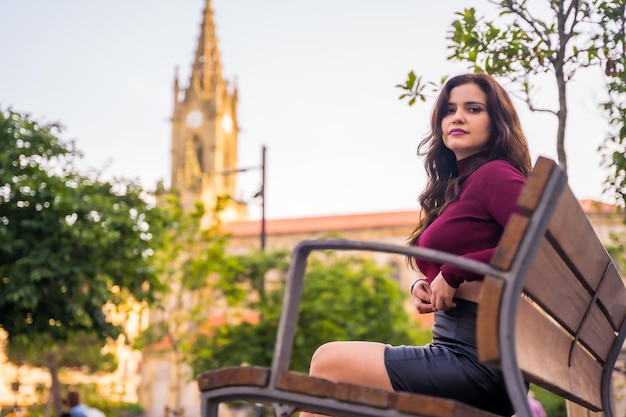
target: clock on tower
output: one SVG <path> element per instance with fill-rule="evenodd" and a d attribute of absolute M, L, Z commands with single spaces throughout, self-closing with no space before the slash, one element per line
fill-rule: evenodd
<path fill-rule="evenodd" d="M 203 116 L 200 110 L 191 110 L 187 115 L 185 121 L 188 127 L 195 129 L 201 126 L 203 121 Z"/>

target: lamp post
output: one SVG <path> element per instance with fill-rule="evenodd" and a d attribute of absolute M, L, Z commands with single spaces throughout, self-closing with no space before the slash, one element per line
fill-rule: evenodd
<path fill-rule="evenodd" d="M 261 165 L 259 166 L 227 169 L 217 173 L 225 175 L 242 172 L 246 172 L 251 170 L 260 169 L 261 171 L 261 188 L 252 198 L 261 198 L 261 222 L 260 243 L 261 251 L 264 251 L 266 247 L 266 229 L 265 206 L 265 202 L 266 164 L 266 146 L 262 145 Z"/>

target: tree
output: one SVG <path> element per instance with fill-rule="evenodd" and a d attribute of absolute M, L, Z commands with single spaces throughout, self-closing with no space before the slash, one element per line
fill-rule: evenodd
<path fill-rule="evenodd" d="M 429 331 L 418 332 L 417 323 L 409 317 L 405 307 L 406 295 L 395 282 L 389 279 L 390 271 L 379 266 L 371 259 L 328 252 L 324 254 L 313 254 L 309 260 L 291 365 L 292 369 L 307 372 L 314 349 L 325 342 L 333 340 L 376 340 L 391 343 L 426 343 L 429 339 Z M 248 278 L 255 283 L 261 276 L 266 278 L 266 294 L 262 297 L 255 292 L 248 292 L 245 305 L 248 311 L 258 311 L 260 315 L 254 320 L 244 320 L 211 329 L 199 336 L 195 343 L 192 366 L 196 375 L 206 370 L 224 366 L 247 364 L 263 366 L 270 366 L 282 304 L 287 260 L 287 254 L 268 254 L 264 256 L 275 257 L 272 263 L 257 256 L 255 265 L 265 264 L 265 268 L 248 268 L 257 272 Z M 241 259 L 239 264 L 250 264 L 251 259 Z"/>
<path fill-rule="evenodd" d="M 54 353 L 54 346 L 67 341 L 77 334 L 90 334 L 103 345 L 106 340 L 117 338 L 123 331 L 122 323 L 112 321 L 105 311 L 115 311 L 130 299 L 139 302 L 150 302 L 161 286 L 151 265 L 153 246 L 150 224 L 156 212 L 144 198 L 144 192 L 138 184 L 122 178 L 105 181 L 96 173 L 82 174 L 75 165 L 80 155 L 73 142 L 60 139 L 62 128 L 58 123 L 38 123 L 28 115 L 0 109 L 0 233 L 0 294 L 0 326 L 8 334 L 9 344 L 18 337 L 49 360 L 55 408 L 58 416 L 62 407 L 57 371 L 58 358 Z"/>
<path fill-rule="evenodd" d="M 599 150 L 604 153 L 603 164 L 610 172 L 605 183 L 605 191 L 611 194 L 621 206 L 626 205 L 626 69 L 626 4 L 623 0 L 614 2 L 600 1 L 598 6 L 602 16 L 600 23 L 601 31 L 596 36 L 594 40 L 599 43 L 602 55 L 606 63 L 605 72 L 607 80 L 608 99 L 603 103 L 611 128 L 603 145 Z"/>
<path fill-rule="evenodd" d="M 502 28 L 491 22 L 476 16 L 476 11 L 473 7 L 457 13 L 448 36 L 449 48 L 453 51 L 449 58 L 467 62 L 472 70 L 506 78 L 512 81 L 531 111 L 545 112 L 555 115 L 558 121 L 556 147 L 559 164 L 567 173 L 567 160 L 565 150 L 565 131 L 568 113 L 567 102 L 567 83 L 574 78 L 576 70 L 600 63 L 598 44 L 593 41 L 593 34 L 598 32 L 598 23 L 603 16 L 596 0 L 554 0 L 532 3 L 535 8 L 531 10 L 528 0 L 488 0 L 498 8 L 501 17 L 509 19 Z M 553 74 L 558 94 L 558 105 L 554 108 L 540 106 L 535 103 L 533 82 L 540 74 Z M 407 91 L 402 97 L 411 99 L 410 104 L 414 103 L 416 98 L 424 99 L 425 87 L 434 83 L 425 83 L 412 72 L 402 88 Z"/>

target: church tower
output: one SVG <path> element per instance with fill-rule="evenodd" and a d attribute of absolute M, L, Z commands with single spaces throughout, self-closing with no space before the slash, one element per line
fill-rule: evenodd
<path fill-rule="evenodd" d="M 184 89 L 180 87 L 177 71 L 174 82 L 174 106 L 172 118 L 171 177 L 171 189 L 178 193 L 183 209 L 190 210 L 198 200 L 203 202 L 207 211 L 214 209 L 217 196 L 228 196 L 232 198 L 236 197 L 236 173 L 231 173 L 237 166 L 238 127 L 237 116 L 238 95 L 236 86 L 232 88 L 223 77 L 211 1 L 206 0 L 200 32 L 188 83 Z M 222 215 L 222 220 L 246 220 L 248 215 L 246 205 L 231 199 Z"/>

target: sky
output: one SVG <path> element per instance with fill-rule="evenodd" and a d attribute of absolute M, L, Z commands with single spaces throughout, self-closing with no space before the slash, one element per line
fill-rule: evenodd
<path fill-rule="evenodd" d="M 493 6 L 486 1 L 462 0 L 436 2 L 419 0 L 212 0 L 224 76 L 239 91 L 239 168 L 260 166 L 262 146 L 266 146 L 266 217 L 270 219 L 411 210 L 418 210 L 417 199 L 426 182 L 422 159 L 416 155 L 417 145 L 427 132 L 432 101 L 408 106 L 396 85 L 403 83 L 411 70 L 431 81 L 467 71 L 466 64 L 449 61 L 446 37 L 457 11 L 474 6 L 482 16 L 495 17 Z M 102 170 L 108 175 L 136 179 L 148 190 L 153 190 L 160 179 L 169 182 L 174 73 L 178 71 L 182 86 L 186 86 L 200 28 L 205 0 L 7 0 L 0 2 L 0 102 L 0 107 L 25 113 L 42 122 L 59 122 L 65 127 L 61 137 L 74 141 L 84 155 L 84 166 Z M 607 123 L 598 106 L 603 86 L 599 68 L 579 73 L 569 85 L 569 120 L 566 137 L 570 184 L 578 198 L 602 199 L 602 185 L 606 174 L 600 167 L 601 156 L 596 150 L 606 136 Z M 521 101 L 516 102 L 534 161 L 539 155 L 556 159 L 556 117 L 529 112 Z M 238 198 L 249 201 L 251 219 L 260 218 L 260 201 L 251 199 L 261 186 L 260 170 L 251 170 L 238 175 Z M 552 80 L 546 77 L 537 96 L 543 106 L 555 108 L 557 100 Z"/>

